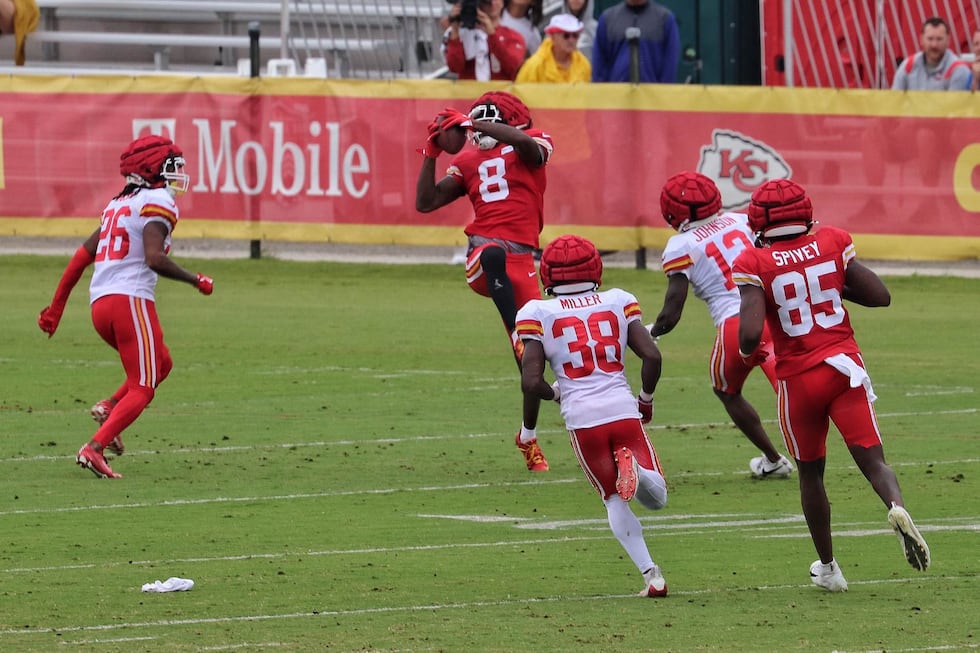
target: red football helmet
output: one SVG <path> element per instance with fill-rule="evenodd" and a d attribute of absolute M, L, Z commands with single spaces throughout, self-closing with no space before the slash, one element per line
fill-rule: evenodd
<path fill-rule="evenodd" d="M 721 210 L 721 194 L 715 183 L 708 177 L 697 172 L 686 171 L 677 174 L 669 178 L 663 187 L 660 198 L 661 209 L 664 220 L 677 231 L 683 231 L 689 223 L 711 217 Z"/>
<path fill-rule="evenodd" d="M 555 286 L 574 284 L 592 284 L 596 287 L 600 286 L 603 266 L 599 252 L 589 240 L 575 235 L 565 235 L 553 241 L 543 250 L 540 262 L 540 275 L 546 294 L 552 294 Z"/>
<path fill-rule="evenodd" d="M 518 129 L 528 129 L 533 125 L 529 110 L 525 104 L 516 96 L 503 91 L 490 91 L 480 96 L 472 106 L 469 112 L 470 118 L 475 122 L 497 122 L 507 124 Z M 497 143 L 496 139 L 484 135 L 476 130 L 472 130 L 472 137 L 475 144 L 481 149 L 492 149 Z"/>
<path fill-rule="evenodd" d="M 147 135 L 139 138 L 130 143 L 120 156 L 120 172 L 128 182 L 139 186 L 153 188 L 167 187 L 179 192 L 187 191 L 190 176 L 182 172 L 185 162 L 180 148 L 169 139 L 158 135 Z"/>
<path fill-rule="evenodd" d="M 803 234 L 808 232 L 813 225 L 811 201 L 802 185 L 788 179 L 778 179 L 765 182 L 753 192 L 748 209 L 749 226 L 762 239 Z"/>

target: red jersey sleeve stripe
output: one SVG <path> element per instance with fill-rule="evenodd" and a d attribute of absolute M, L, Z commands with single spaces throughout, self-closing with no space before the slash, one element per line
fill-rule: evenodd
<path fill-rule="evenodd" d="M 175 227 L 177 221 L 177 217 L 176 213 L 165 207 L 153 204 L 145 204 L 142 208 L 140 212 L 141 217 L 147 218 L 152 217 L 161 217 L 168 221 L 172 228 Z"/>
<path fill-rule="evenodd" d="M 543 338 L 543 326 L 539 321 L 533 320 L 523 320 L 516 323 L 516 330 L 519 335 L 538 336 Z"/>
<path fill-rule="evenodd" d="M 662 268 L 665 273 L 673 272 L 689 268 L 693 265 L 693 261 L 689 255 L 686 255 L 664 262 Z"/>
<path fill-rule="evenodd" d="M 633 302 L 628 304 L 624 308 L 624 315 L 628 318 L 635 316 L 641 316 L 642 314 L 641 308 L 637 302 Z"/>

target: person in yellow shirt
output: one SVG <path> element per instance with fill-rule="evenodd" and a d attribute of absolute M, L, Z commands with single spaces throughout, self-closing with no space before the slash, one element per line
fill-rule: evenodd
<path fill-rule="evenodd" d="M 35 31 L 39 20 L 39 9 L 35 0 L 0 0 L 0 35 L 9 34 L 15 34 L 15 65 L 23 66 L 25 62 L 26 37 L 28 33 Z"/>
<path fill-rule="evenodd" d="M 552 17 L 545 31 L 547 37 L 535 53 L 524 62 L 517 75 L 516 82 L 546 82 L 550 83 L 573 82 L 591 82 L 591 63 L 577 48 L 578 39 L 584 28 L 584 24 L 577 18 L 569 14 L 559 14 Z"/>

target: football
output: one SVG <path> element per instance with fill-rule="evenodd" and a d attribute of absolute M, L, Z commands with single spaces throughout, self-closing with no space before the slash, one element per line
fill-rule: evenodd
<path fill-rule="evenodd" d="M 456 154 L 463 148 L 466 143 L 467 137 L 467 130 L 462 127 L 452 127 L 448 129 L 440 131 L 436 138 L 436 144 L 445 152 L 449 154 Z"/>

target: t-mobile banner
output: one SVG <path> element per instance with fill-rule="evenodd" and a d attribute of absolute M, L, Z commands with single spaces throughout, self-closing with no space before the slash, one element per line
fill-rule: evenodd
<path fill-rule="evenodd" d="M 105 202 L 125 185 L 118 171 L 118 155 L 132 138 L 149 133 L 168 135 L 183 149 L 191 179 L 190 191 L 180 198 L 182 237 L 261 237 L 364 243 L 457 244 L 472 211 L 466 198 L 425 216 L 414 210 L 414 195 L 427 123 L 448 105 L 465 111 L 489 85 L 438 81 L 338 83 L 301 79 L 252 80 L 233 78 L 45 78 L 24 76 L 0 79 L 0 233 L 30 235 L 90 232 Z M 661 247 L 670 233 L 660 215 L 658 197 L 662 181 L 679 170 L 696 169 L 714 178 L 722 191 L 725 210 L 743 210 L 756 187 L 770 178 L 792 177 L 809 189 L 819 223 L 841 226 L 854 233 L 864 256 L 869 242 L 877 258 L 975 258 L 980 252 L 980 125 L 964 105 L 969 95 L 802 89 L 607 85 L 500 85 L 521 97 L 532 110 L 533 126 L 549 132 L 555 144 L 545 198 L 545 238 L 573 231 L 593 237 L 601 248 Z M 452 157 L 443 154 L 436 165 L 440 176 Z"/>

